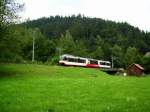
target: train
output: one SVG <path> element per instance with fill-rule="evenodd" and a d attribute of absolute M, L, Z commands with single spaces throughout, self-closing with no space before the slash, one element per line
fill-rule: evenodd
<path fill-rule="evenodd" d="M 65 55 L 61 55 L 59 60 L 59 64 L 61 65 L 68 66 L 78 66 L 82 67 L 95 68 L 104 68 L 108 69 L 111 68 L 111 62 L 109 61 L 100 60 L 87 58 L 76 56 L 71 55 L 67 54 L 63 54 Z"/>

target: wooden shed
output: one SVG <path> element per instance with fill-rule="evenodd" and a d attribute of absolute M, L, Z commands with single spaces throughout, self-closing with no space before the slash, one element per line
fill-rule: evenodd
<path fill-rule="evenodd" d="M 144 70 L 144 68 L 138 64 L 131 64 L 127 69 L 127 73 L 128 75 L 132 75 L 141 76 L 143 74 Z"/>

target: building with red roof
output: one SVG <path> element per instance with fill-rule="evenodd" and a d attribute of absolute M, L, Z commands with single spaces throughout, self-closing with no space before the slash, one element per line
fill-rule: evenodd
<path fill-rule="evenodd" d="M 127 74 L 129 75 L 133 75 L 140 76 L 144 73 L 144 69 L 141 65 L 137 64 L 133 63 L 135 64 L 131 64 L 127 69 Z"/>

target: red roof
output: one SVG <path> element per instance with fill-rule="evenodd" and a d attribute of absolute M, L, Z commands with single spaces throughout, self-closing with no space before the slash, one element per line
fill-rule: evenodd
<path fill-rule="evenodd" d="M 132 64 L 127 68 L 129 68 L 134 65 L 139 68 L 139 69 L 144 70 L 144 68 L 138 64 Z"/>
<path fill-rule="evenodd" d="M 138 64 L 135 64 L 136 66 L 142 70 L 144 70 L 144 68 Z"/>

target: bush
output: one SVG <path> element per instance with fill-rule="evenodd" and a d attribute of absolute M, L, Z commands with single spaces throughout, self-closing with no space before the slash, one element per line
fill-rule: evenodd
<path fill-rule="evenodd" d="M 22 63 L 24 61 L 22 57 L 23 56 L 21 56 L 17 54 L 13 55 L 5 55 L 1 57 L 0 58 L 0 62 L 9 63 Z"/>
<path fill-rule="evenodd" d="M 45 62 L 45 64 L 52 65 L 58 65 L 59 60 L 59 56 L 55 56 L 50 58 Z"/>
<path fill-rule="evenodd" d="M 146 75 L 147 74 L 149 74 L 150 72 L 150 57 L 145 57 L 145 55 L 142 59 L 142 66 L 144 67 Z"/>

